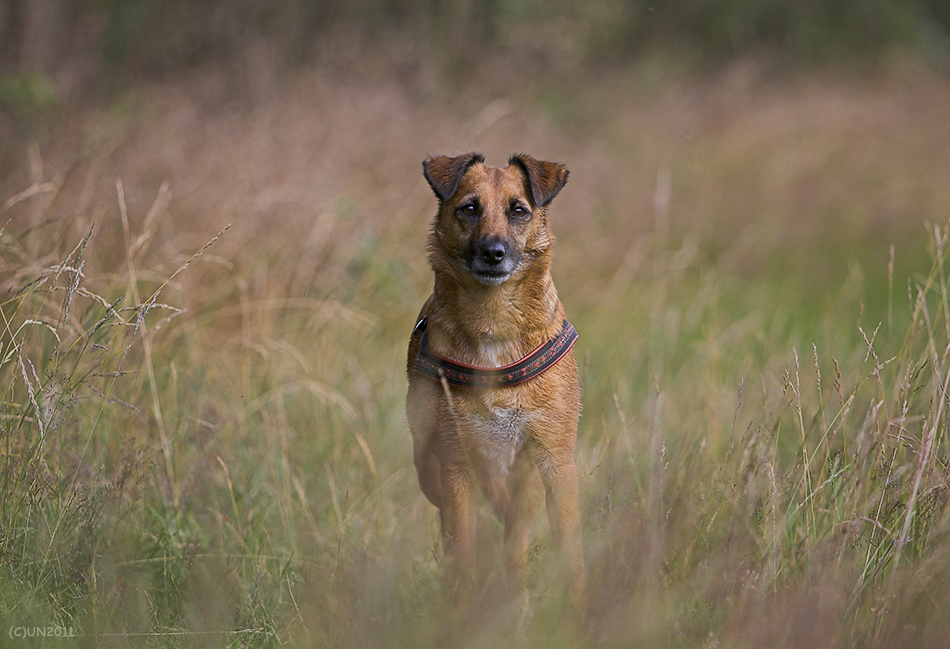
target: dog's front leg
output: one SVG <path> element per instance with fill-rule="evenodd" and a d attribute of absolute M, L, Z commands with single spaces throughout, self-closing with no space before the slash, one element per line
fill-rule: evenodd
<path fill-rule="evenodd" d="M 570 453 L 559 453 L 545 452 L 540 462 L 541 476 L 545 487 L 547 511 L 554 539 L 559 549 L 562 565 L 566 566 L 569 572 L 572 584 L 571 599 L 576 608 L 583 609 L 585 598 L 585 571 L 578 513 L 579 485 L 577 472 L 573 457 L 573 448 Z"/>
<path fill-rule="evenodd" d="M 510 498 L 504 517 L 505 528 L 504 533 L 509 592 L 522 600 L 522 605 L 526 606 L 527 594 L 525 576 L 531 523 L 541 503 L 543 489 L 539 474 L 530 450 L 527 446 L 519 452 L 512 467 L 509 486 Z"/>
<path fill-rule="evenodd" d="M 441 485 L 442 507 L 440 511 L 442 527 L 442 534 L 445 557 L 448 563 L 446 573 L 448 589 L 458 604 L 465 605 L 473 592 L 475 583 L 475 535 L 476 531 L 475 480 L 473 473 L 463 467 L 449 465 L 443 468 L 441 475 Z"/>

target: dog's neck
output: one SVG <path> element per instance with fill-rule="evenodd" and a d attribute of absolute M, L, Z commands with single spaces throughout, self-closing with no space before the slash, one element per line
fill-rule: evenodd
<path fill-rule="evenodd" d="M 449 268 L 434 267 L 435 279 L 432 304 L 429 311 L 430 341 L 435 351 L 445 354 L 460 362 L 481 366 L 501 366 L 518 360 L 557 335 L 561 329 L 565 314 L 549 272 L 552 253 L 547 249 L 530 264 L 525 265 L 506 282 L 497 286 L 485 286 L 465 272 Z"/>

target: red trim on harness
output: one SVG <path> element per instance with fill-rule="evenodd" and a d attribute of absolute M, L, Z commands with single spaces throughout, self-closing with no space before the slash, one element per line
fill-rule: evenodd
<path fill-rule="evenodd" d="M 444 378 L 449 385 L 473 388 L 497 388 L 515 385 L 529 380 L 544 372 L 559 361 L 572 347 L 579 335 L 569 321 L 564 320 L 562 329 L 558 336 L 535 349 L 532 353 L 518 361 L 498 368 L 479 367 L 457 362 L 429 351 L 426 319 L 422 318 L 414 329 L 413 336 L 421 332 L 420 348 L 414 363 L 414 370 L 438 382 Z"/>

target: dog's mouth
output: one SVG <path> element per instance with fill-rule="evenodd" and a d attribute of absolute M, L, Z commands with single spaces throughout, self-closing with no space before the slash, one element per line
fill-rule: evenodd
<path fill-rule="evenodd" d="M 486 270 L 473 270 L 471 271 L 473 275 L 480 283 L 491 286 L 500 285 L 509 279 L 514 271 L 494 270 L 484 269 Z"/>

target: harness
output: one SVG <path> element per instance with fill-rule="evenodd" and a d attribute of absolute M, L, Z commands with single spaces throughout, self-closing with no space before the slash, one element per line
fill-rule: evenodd
<path fill-rule="evenodd" d="M 579 336 L 571 323 L 564 319 L 562 331 L 553 339 L 541 345 L 527 356 L 511 364 L 497 368 L 478 367 L 457 362 L 430 351 L 428 345 L 427 318 L 423 317 L 416 325 L 412 334 L 413 338 L 421 332 L 420 348 L 414 362 L 414 370 L 436 381 L 440 381 L 444 378 L 449 385 L 460 387 L 491 389 L 512 386 L 525 382 L 541 374 L 558 362 L 572 347 Z"/>

